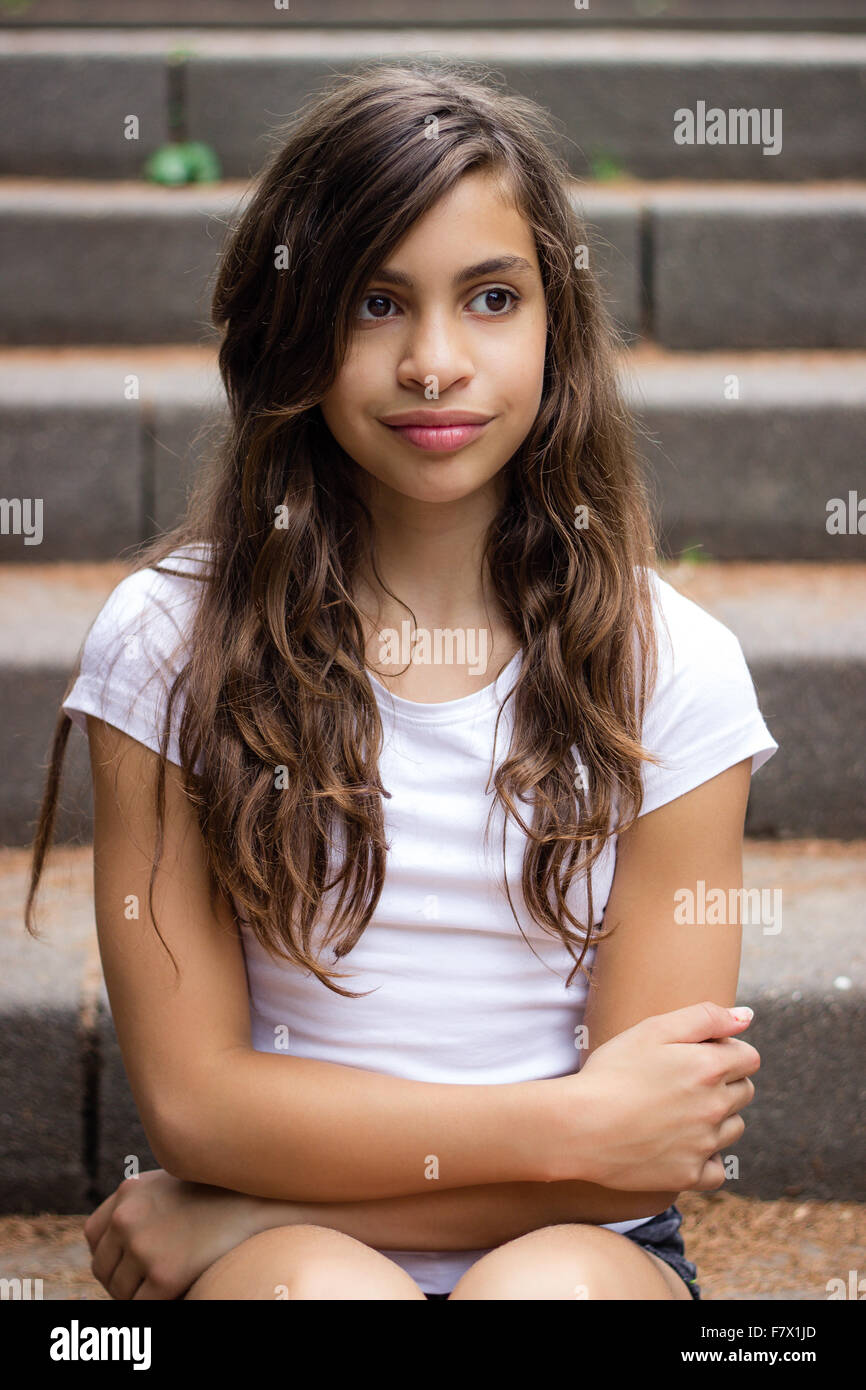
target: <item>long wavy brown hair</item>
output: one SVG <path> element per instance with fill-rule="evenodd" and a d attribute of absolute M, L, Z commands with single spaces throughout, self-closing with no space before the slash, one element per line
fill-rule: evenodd
<path fill-rule="evenodd" d="M 222 891 L 267 951 L 315 974 L 330 990 L 356 998 L 312 952 L 311 939 L 327 891 L 341 887 L 325 930 L 336 960 L 351 951 L 370 921 L 383 889 L 388 849 L 378 760 L 384 730 L 366 666 L 364 628 L 352 589 L 361 561 L 375 556 L 375 530 L 356 464 L 331 435 L 317 407 L 340 371 L 363 289 L 410 228 L 468 171 L 491 171 L 503 180 L 534 234 L 546 298 L 548 326 L 542 400 L 533 428 L 506 465 L 504 501 L 487 532 L 483 563 L 523 652 L 513 693 L 513 731 L 508 754 L 492 772 L 495 797 L 527 836 L 521 884 L 526 907 L 543 930 L 560 936 L 575 963 L 568 985 L 595 941 L 591 869 L 610 834 L 635 820 L 642 805 L 641 761 L 658 761 L 640 745 L 644 709 L 656 679 L 657 659 L 651 587 L 657 549 L 648 491 L 633 450 L 634 425 L 616 381 L 618 338 L 590 269 L 576 269 L 575 248 L 589 244 L 586 227 L 569 200 L 567 167 L 553 149 L 558 134 L 547 113 L 475 64 L 419 60 L 368 64 L 335 78 L 276 132 L 276 142 L 219 258 L 211 314 L 220 332 L 219 367 L 229 408 L 217 447 L 199 470 L 182 523 L 136 550 L 134 568 L 179 573 L 163 563 L 178 547 L 206 543 L 210 550 L 183 664 L 171 687 L 158 759 L 156 855 L 150 877 L 150 911 L 164 836 L 166 749 L 175 709 L 184 706 L 178 734 L 184 789 L 195 805 L 210 867 L 212 897 Z M 35 935 L 34 898 L 53 832 L 61 767 L 71 720 L 60 710 L 34 842 L 25 925 Z M 588 923 L 581 923 L 567 904 L 568 888 L 579 874 L 586 874 Z M 588 524 L 575 525 L 576 508 L 585 507 Z M 278 791 L 274 769 L 288 769 Z"/>

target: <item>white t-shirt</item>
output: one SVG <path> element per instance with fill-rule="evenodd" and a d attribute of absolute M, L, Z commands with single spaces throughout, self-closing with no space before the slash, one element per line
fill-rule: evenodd
<path fill-rule="evenodd" d="M 559 940 L 542 931 L 528 914 L 520 891 L 523 833 L 508 819 L 507 877 L 528 945 L 518 929 L 502 885 L 501 807 L 497 807 L 486 857 L 481 838 L 491 799 L 485 791 L 497 708 L 517 674 L 519 653 L 494 682 L 458 700 L 422 704 L 394 695 L 371 676 L 386 735 L 380 762 L 389 853 L 384 889 L 374 916 L 351 954 L 337 963 L 329 947 L 321 953 L 326 964 L 355 973 L 341 984 L 367 997 L 348 1000 L 327 989 L 310 973 L 270 958 L 242 920 L 254 1049 L 313 1058 L 427 1082 L 506 1084 L 571 1074 L 580 1066 L 576 1038 L 586 1002 L 586 982 L 580 971 L 566 990 L 572 959 Z M 671 635 L 659 624 L 659 680 L 645 717 L 643 743 L 666 760 L 664 768 L 643 764 L 645 815 L 751 755 L 753 774 L 778 748 L 763 719 L 739 641 L 727 627 L 653 573 L 654 591 Z M 153 749 L 158 748 L 170 680 L 183 664 L 184 633 L 201 589 L 196 581 L 145 570 L 126 577 L 112 592 L 87 636 L 79 676 L 63 708 L 85 732 L 88 713 L 102 718 Z M 448 1292 L 484 1251 L 385 1251 L 428 1292 Z M 616 858 L 616 835 L 592 868 L 595 920 L 600 922 L 610 893 Z M 586 893 L 583 881 L 572 886 L 569 902 L 579 921 L 586 923 Z M 188 549 L 171 557 L 172 567 L 188 569 L 205 561 L 206 552 Z M 511 702 L 500 720 L 497 762 L 509 747 Z M 618 1232 L 641 1225 L 644 1218 L 607 1224 Z M 179 763 L 174 721 L 167 756 Z"/>

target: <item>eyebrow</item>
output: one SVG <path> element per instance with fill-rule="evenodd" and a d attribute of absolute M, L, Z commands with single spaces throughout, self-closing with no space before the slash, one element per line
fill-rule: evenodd
<path fill-rule="evenodd" d="M 510 254 L 491 258 L 464 268 L 456 273 L 452 282 L 456 287 L 470 280 L 508 271 L 534 271 L 531 263 L 522 256 Z M 410 289 L 414 288 L 414 282 L 407 274 L 392 267 L 382 267 L 371 279 L 381 280 Z"/>

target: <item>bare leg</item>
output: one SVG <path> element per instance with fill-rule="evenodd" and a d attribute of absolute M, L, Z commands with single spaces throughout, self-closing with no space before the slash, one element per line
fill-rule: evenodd
<path fill-rule="evenodd" d="M 315 1299 L 326 1300 L 383 1300 L 424 1299 L 424 1295 L 413 1279 L 392 1260 L 344 1233 L 313 1225 L 275 1227 L 249 1238 L 222 1256 L 197 1279 L 184 1297 L 189 1300 Z"/>
<path fill-rule="evenodd" d="M 601 1299 L 657 1300 L 678 1299 L 692 1300 L 684 1281 L 663 1261 L 622 1234 L 590 1224 L 566 1224 L 542 1228 L 499 1246 L 481 1258 L 465 1272 L 452 1291 L 450 1299 L 520 1300 Z"/>

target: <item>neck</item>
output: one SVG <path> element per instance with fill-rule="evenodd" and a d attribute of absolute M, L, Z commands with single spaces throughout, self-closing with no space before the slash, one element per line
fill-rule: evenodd
<path fill-rule="evenodd" d="M 500 489 L 495 478 L 472 495 L 450 503 L 427 503 L 406 497 L 380 485 L 373 478 L 368 503 L 375 525 L 376 564 L 383 584 L 374 577 L 371 564 L 365 566 L 358 583 L 357 601 L 365 612 L 370 608 L 377 621 L 391 621 L 408 616 L 404 604 L 413 612 L 419 626 L 478 625 L 484 614 L 495 620 L 489 575 L 482 573 L 482 556 L 487 530 L 500 505 Z M 396 600 L 385 591 L 384 584 L 397 596 Z"/>

